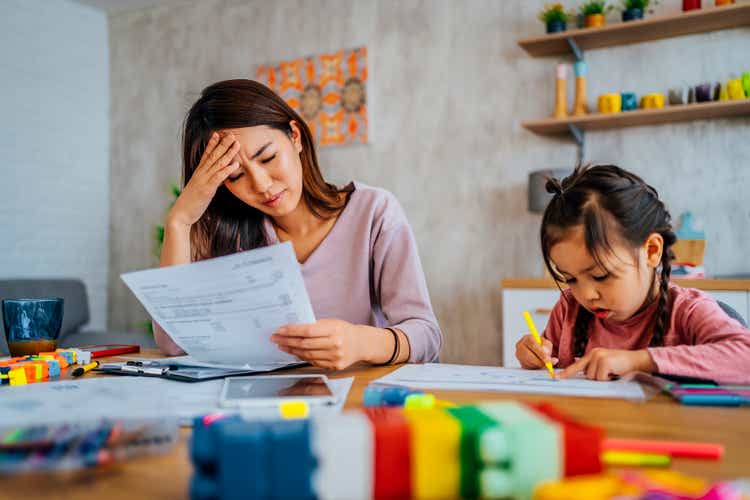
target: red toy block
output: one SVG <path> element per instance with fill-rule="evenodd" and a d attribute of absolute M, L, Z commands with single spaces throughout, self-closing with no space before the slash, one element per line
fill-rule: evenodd
<path fill-rule="evenodd" d="M 602 466 L 600 455 L 605 435 L 604 430 L 601 428 L 581 423 L 564 414 L 551 404 L 547 403 L 528 404 L 534 410 L 562 426 L 563 430 L 564 452 L 565 467 L 564 465 L 564 477 L 588 474 L 596 474 L 602 472 Z"/>
<path fill-rule="evenodd" d="M 371 407 L 364 410 L 374 427 L 374 499 L 399 499 L 412 497 L 411 485 L 410 442 L 410 432 L 408 422 L 404 416 L 401 408 L 387 407 Z"/>

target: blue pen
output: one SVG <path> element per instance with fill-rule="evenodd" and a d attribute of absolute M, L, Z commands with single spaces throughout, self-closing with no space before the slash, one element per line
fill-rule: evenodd
<path fill-rule="evenodd" d="M 750 400 L 739 395 L 727 394 L 685 394 L 679 396 L 679 400 L 682 404 L 689 405 L 720 406 L 740 406 L 744 404 L 750 404 Z"/>

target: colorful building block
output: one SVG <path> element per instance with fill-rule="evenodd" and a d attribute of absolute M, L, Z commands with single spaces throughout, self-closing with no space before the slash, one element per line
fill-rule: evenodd
<path fill-rule="evenodd" d="M 461 432 L 460 422 L 447 412 L 437 409 L 405 409 L 404 413 L 410 427 L 412 497 L 419 499 L 437 499 L 454 498 L 460 495 L 460 462 L 459 455 Z"/>
<path fill-rule="evenodd" d="M 372 424 L 366 415 L 360 412 L 349 412 L 333 418 L 314 418 L 310 421 L 311 429 L 311 448 L 317 460 L 317 469 L 314 473 L 313 486 L 317 498 L 324 500 L 366 500 L 371 498 L 373 493 L 374 449 Z"/>
<path fill-rule="evenodd" d="M 563 472 L 563 452 L 562 433 L 558 425 L 539 416 L 531 410 L 512 402 L 497 402 L 478 405 L 480 410 L 498 422 L 505 431 L 510 451 L 511 472 L 513 480 L 513 496 L 520 500 L 531 499 L 534 488 L 539 482 L 559 479 Z"/>
<path fill-rule="evenodd" d="M 374 454 L 374 498 L 381 499 L 395 499 L 410 498 L 412 494 L 411 482 L 410 437 L 410 430 L 408 422 L 400 408 L 375 407 L 366 409 L 365 413 L 373 424 Z"/>
<path fill-rule="evenodd" d="M 459 421 L 461 426 L 460 449 L 460 493 L 463 498 L 477 498 L 480 492 L 479 475 L 482 468 L 482 463 L 480 449 L 480 438 L 487 430 L 499 427 L 497 422 L 473 406 L 462 406 L 446 410 Z"/>
<path fill-rule="evenodd" d="M 548 403 L 530 404 L 534 410 L 559 424 L 563 428 L 564 456 L 564 476 L 569 476 L 600 473 L 602 469 L 600 454 L 605 434 L 601 428 L 580 423 L 562 413 L 552 405 Z"/>

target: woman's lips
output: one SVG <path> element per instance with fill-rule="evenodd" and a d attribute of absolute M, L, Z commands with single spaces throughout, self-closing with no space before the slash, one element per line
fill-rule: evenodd
<path fill-rule="evenodd" d="M 273 207 L 277 206 L 280 202 L 282 198 L 285 191 L 286 190 L 284 190 L 275 195 L 274 197 L 267 201 L 263 202 L 264 205 L 269 207 Z"/>

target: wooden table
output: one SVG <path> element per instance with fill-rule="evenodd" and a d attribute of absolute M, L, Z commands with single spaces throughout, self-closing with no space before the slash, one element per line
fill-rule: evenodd
<path fill-rule="evenodd" d="M 471 403 L 482 400 L 513 400 L 525 402 L 551 401 L 562 410 L 581 421 L 605 427 L 609 437 L 623 437 L 714 442 L 723 444 L 726 448 L 725 457 L 720 461 L 710 461 L 674 459 L 672 469 L 712 480 L 750 476 L 750 408 L 726 408 L 688 407 L 677 404 L 666 396 L 661 396 L 644 403 L 623 400 L 494 393 L 487 392 L 433 391 L 439 398 L 459 403 Z M 0 498 L 14 498 L 9 492 L 17 492 L 19 498 L 127 498 L 133 500 L 187 498 L 189 479 L 192 473 L 187 448 L 190 429 L 182 429 L 179 444 L 167 455 L 136 459 L 118 464 L 104 470 L 75 472 L 64 475 L 43 475 L 39 474 L 0 478 Z M 369 382 L 392 371 L 396 367 L 354 367 L 330 376 L 334 378 L 355 376 L 354 382 L 345 405 L 345 409 L 361 408 L 364 389 Z M 289 371 L 310 373 L 319 372 L 311 367 Z M 85 376 L 103 376 L 89 373 Z"/>

